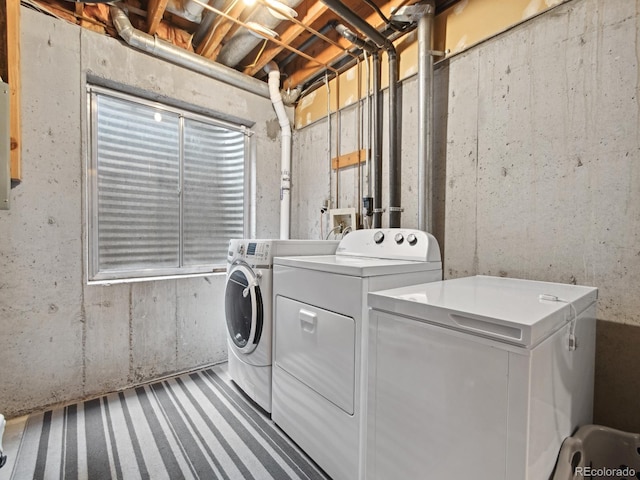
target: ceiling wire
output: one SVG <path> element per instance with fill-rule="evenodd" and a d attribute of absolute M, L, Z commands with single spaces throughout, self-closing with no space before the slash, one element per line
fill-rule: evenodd
<path fill-rule="evenodd" d="M 373 1 L 369 0 L 363 0 L 364 4 L 365 3 L 375 11 L 378 15 L 385 23 L 387 25 L 391 25 L 389 18 L 387 18 L 381 10 Z"/>
<path fill-rule="evenodd" d="M 257 54 L 255 59 L 252 63 L 248 65 L 243 67 L 243 69 L 255 67 L 257 64 L 265 49 L 268 42 L 268 39 L 265 38 L 262 46 Z"/>

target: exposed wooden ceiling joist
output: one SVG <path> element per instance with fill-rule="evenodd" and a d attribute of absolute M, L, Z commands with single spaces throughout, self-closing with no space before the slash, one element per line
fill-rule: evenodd
<path fill-rule="evenodd" d="M 262 41 L 256 47 L 254 42 L 235 68 L 248 75 L 258 78 L 264 78 L 264 67 L 270 62 L 283 63 L 281 69 L 287 87 L 295 87 L 303 84 L 327 69 L 336 72 L 335 67 L 329 67 L 353 47 L 334 30 L 322 28 L 335 22 L 344 23 L 356 33 L 355 28 L 340 18 L 319 0 L 302 0 L 296 8 L 298 20 L 286 19 L 272 29 L 277 32 L 279 38 Z M 133 26 L 192 51 L 191 36 L 203 28 L 196 17 L 179 13 L 191 11 L 195 2 L 205 9 L 204 2 L 211 1 L 206 7 L 216 5 L 217 16 L 196 48 L 196 53 L 216 62 L 220 51 L 241 28 L 248 28 L 247 23 L 257 17 L 252 14 L 254 7 L 248 6 L 244 0 L 227 0 L 225 7 L 220 6 L 222 0 L 170 0 L 179 7 L 166 12 L 169 0 L 124 0 Z M 107 10 L 101 15 L 95 11 L 94 5 L 61 0 L 33 0 L 47 8 L 55 8 L 56 14 L 85 27 L 115 35 Z M 365 0 L 340 0 L 350 9 L 375 28 L 384 28 L 384 21 Z M 416 0 L 369 0 L 388 17 L 392 10 L 402 5 L 416 2 Z M 436 0 L 436 12 L 451 6 L 459 0 Z M 311 37 L 318 38 L 314 43 L 306 42 L 303 48 L 298 48 Z M 257 5 L 262 9 L 266 0 L 257 0 Z M 288 5 L 293 0 L 278 0 Z"/>
<path fill-rule="evenodd" d="M 169 0 L 149 0 L 148 8 L 147 13 L 147 31 L 150 35 L 154 35 L 156 32 L 165 12 Z"/>

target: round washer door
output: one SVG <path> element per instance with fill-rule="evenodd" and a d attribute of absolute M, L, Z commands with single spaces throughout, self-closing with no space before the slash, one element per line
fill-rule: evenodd
<path fill-rule="evenodd" d="M 225 295 L 225 314 L 229 337 L 238 351 L 245 354 L 251 353 L 257 346 L 261 335 L 263 324 L 263 302 L 255 273 L 248 266 L 239 264 L 232 267 L 227 279 Z"/>

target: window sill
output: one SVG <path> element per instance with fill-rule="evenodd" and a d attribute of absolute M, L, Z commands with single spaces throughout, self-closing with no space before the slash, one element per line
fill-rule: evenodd
<path fill-rule="evenodd" d="M 166 280 L 172 280 L 202 277 L 218 276 L 223 274 L 226 275 L 226 269 L 217 269 L 212 272 L 188 274 L 167 275 L 159 276 L 141 277 L 117 279 L 99 280 L 93 280 L 87 281 L 87 285 L 95 285 L 108 286 L 116 284 L 144 282 Z"/>

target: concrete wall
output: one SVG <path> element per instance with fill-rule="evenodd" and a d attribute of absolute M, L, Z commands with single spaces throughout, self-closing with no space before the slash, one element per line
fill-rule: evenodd
<path fill-rule="evenodd" d="M 596 0 L 571 0 L 436 67 L 436 224 L 434 232 L 444 251 L 445 278 L 486 274 L 598 286 L 599 290 L 595 407 L 595 422 L 640 432 L 640 374 L 637 366 L 640 361 L 640 127 L 640 1 L 604 2 Z M 297 131 L 293 223 L 301 230 L 317 234 L 320 203 L 328 196 L 328 163 L 326 151 L 326 120 Z M 416 127 L 415 79 L 404 82 L 402 136 L 403 226 L 416 227 Z M 349 180 L 342 182 L 341 198 L 357 197 Z M 346 171 L 340 174 L 347 178 L 352 174 Z"/>
<path fill-rule="evenodd" d="M 637 368 L 640 321 L 640 94 L 640 1 L 602 2 L 595 0 L 574 0 L 450 61 L 449 70 L 448 107 L 445 269 L 448 278 L 478 273 L 591 285 L 599 287 L 595 412 L 596 422 L 640 432 L 640 412 L 637 407 L 640 394 L 640 375 Z"/>
<path fill-rule="evenodd" d="M 0 212 L 0 324 L 2 331 L 0 338 L 0 412 L 12 416 L 49 405 L 116 390 L 172 373 L 226 360 L 226 335 L 223 307 L 224 275 L 105 286 L 86 286 L 84 280 L 86 247 L 85 243 L 86 95 L 86 76 L 119 85 L 126 90 L 189 105 L 254 122 L 257 157 L 257 236 L 278 237 L 279 165 L 280 144 L 277 131 L 270 127 L 276 121 L 271 102 L 133 50 L 115 39 L 106 37 L 22 7 L 22 73 L 23 183 L 12 191 L 12 210 Z"/>

